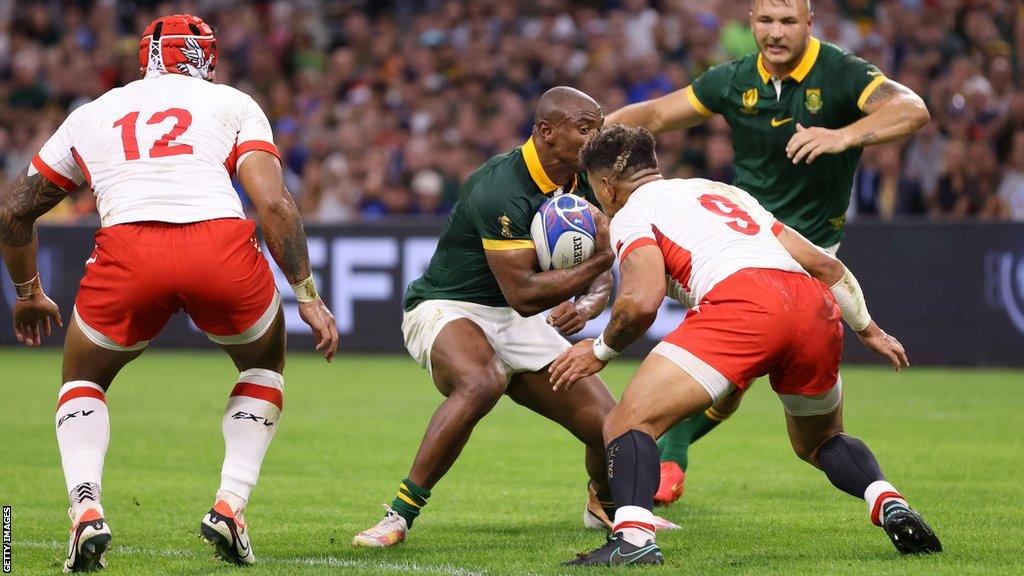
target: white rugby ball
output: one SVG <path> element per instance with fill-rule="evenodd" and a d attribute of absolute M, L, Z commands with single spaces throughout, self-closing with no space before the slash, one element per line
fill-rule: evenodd
<path fill-rule="evenodd" d="M 590 209 L 590 204 L 580 197 L 570 194 L 564 194 L 545 201 L 533 218 L 531 225 L 531 235 L 534 242 L 541 270 L 563 269 L 578 265 L 592 256 L 595 250 L 596 227 Z"/>

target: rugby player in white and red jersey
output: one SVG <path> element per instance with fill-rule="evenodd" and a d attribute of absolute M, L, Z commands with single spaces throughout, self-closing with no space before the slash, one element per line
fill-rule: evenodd
<path fill-rule="evenodd" d="M 613 534 L 605 545 L 568 563 L 572 565 L 662 564 L 662 555 L 654 541 L 653 498 L 660 482 L 656 438 L 677 422 L 735 391 L 746 389 L 755 378 L 767 374 L 784 407 L 791 444 L 799 457 L 822 470 L 838 489 L 866 501 L 872 522 L 884 529 L 900 553 L 937 552 L 942 548 L 933 531 L 885 478 L 873 454 L 864 443 L 843 433 L 842 386 L 839 371 L 844 319 L 867 347 L 887 357 L 896 369 L 909 365 L 903 346 L 871 320 L 858 282 L 842 263 L 778 221 L 742 189 L 702 179 L 664 180 L 658 169 L 653 136 L 644 129 L 615 125 L 586 143 L 580 158 L 597 196 L 611 220 L 610 236 L 620 263 L 621 284 L 608 325 L 598 339 L 579 342 L 551 365 L 551 380 L 557 390 L 567 388 L 577 379 L 593 374 L 651 326 L 666 293 L 690 308 L 683 323 L 654 348 L 630 381 L 618 406 L 606 417 L 604 431 L 609 480 L 616 505 Z"/>
<path fill-rule="evenodd" d="M 111 536 L 100 501 L 101 474 L 110 433 L 105 393 L 121 368 L 140 354 L 179 309 L 231 356 L 239 372 L 221 424 L 226 447 L 219 490 L 199 529 L 224 560 L 245 565 L 254 563 L 243 513 L 283 409 L 285 330 L 280 300 L 271 271 L 230 180 L 236 174 L 256 209 L 269 251 L 295 290 L 302 319 L 311 327 L 319 351 L 330 362 L 339 344 L 334 318 L 318 296 L 311 274 L 302 221 L 282 178 L 282 170 L 268 120 L 252 98 L 228 86 L 213 84 L 218 50 L 212 29 L 199 17 L 178 14 L 159 18 L 148 25 L 140 44 L 140 70 L 145 78 L 112 90 L 73 111 L 7 191 L 0 194 L 0 249 L 17 291 L 13 325 L 17 339 L 28 346 L 38 345 L 61 320 L 57 305 L 44 294 L 36 265 L 35 220 L 85 181 L 93 190 L 102 222 L 68 325 L 55 426 L 71 507 L 70 547 L 64 571 L 86 571 L 102 567 Z"/>

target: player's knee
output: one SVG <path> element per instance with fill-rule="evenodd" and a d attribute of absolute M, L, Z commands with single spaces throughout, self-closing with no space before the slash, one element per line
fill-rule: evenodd
<path fill-rule="evenodd" d="M 494 370 L 483 369 L 465 371 L 453 377 L 452 384 L 454 391 L 450 397 L 457 396 L 459 400 L 465 404 L 468 409 L 481 414 L 488 412 L 500 399 L 504 393 L 507 385 L 504 375 Z"/>
<path fill-rule="evenodd" d="M 645 426 L 638 412 L 628 405 L 620 404 L 613 408 L 606 417 L 604 422 L 603 431 L 603 439 L 606 444 L 612 440 L 632 429 L 644 430 Z"/>

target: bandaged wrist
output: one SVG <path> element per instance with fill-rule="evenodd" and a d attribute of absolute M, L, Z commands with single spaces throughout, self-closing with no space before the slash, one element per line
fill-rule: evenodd
<path fill-rule="evenodd" d="M 311 276 L 299 283 L 291 285 L 296 297 L 297 301 L 301 303 L 306 303 L 318 301 L 319 297 L 316 285 L 312 276 Z"/>
<path fill-rule="evenodd" d="M 870 324 L 871 320 L 863 293 L 857 280 L 847 268 L 844 275 L 837 283 L 830 287 L 832 292 L 836 299 L 842 313 L 843 319 L 854 331 L 859 332 L 863 330 Z"/>
<path fill-rule="evenodd" d="M 17 300 L 26 300 L 30 299 L 35 295 L 43 292 L 39 272 L 31 279 L 25 282 L 21 283 L 14 282 Z"/>
<path fill-rule="evenodd" d="M 595 356 L 600 360 L 606 362 L 618 356 L 620 352 L 613 349 L 605 343 L 603 332 L 594 342 L 593 348 Z"/>

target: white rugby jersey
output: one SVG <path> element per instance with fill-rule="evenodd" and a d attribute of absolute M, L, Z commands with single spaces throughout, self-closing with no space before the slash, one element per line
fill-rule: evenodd
<path fill-rule="evenodd" d="M 669 295 L 689 308 L 699 303 L 717 284 L 737 271 L 747 268 L 763 268 L 806 273 L 775 237 L 784 227 L 747 192 L 723 183 L 700 179 L 672 179 L 655 181 L 643 185 L 634 191 L 623 207 L 612 219 L 610 225 L 611 241 L 621 264 L 633 249 L 646 245 L 656 245 L 663 253 Z"/>
<path fill-rule="evenodd" d="M 231 87 L 177 74 L 170 74 L 134 81 L 74 110 L 33 159 L 29 174 L 37 172 L 70 193 L 85 179 L 93 189 L 103 226 L 142 221 L 184 223 L 229 217 L 245 218 L 241 203 L 230 181 L 239 159 L 251 151 L 263 150 L 279 156 L 267 117 L 251 97 Z"/>

